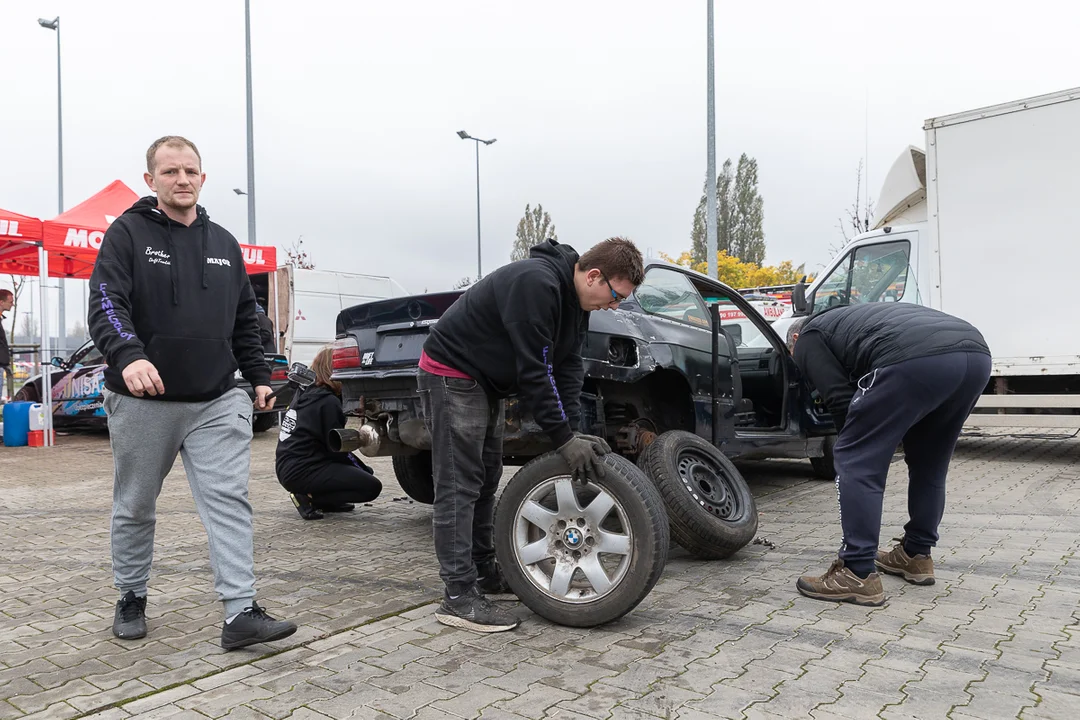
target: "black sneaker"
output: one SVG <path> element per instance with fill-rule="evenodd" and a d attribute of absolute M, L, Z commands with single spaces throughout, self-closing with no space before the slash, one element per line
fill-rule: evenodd
<path fill-rule="evenodd" d="M 279 621 L 268 615 L 254 600 L 251 607 L 246 609 L 231 621 L 222 625 L 221 646 L 226 650 L 236 649 L 254 644 L 281 640 L 296 632 L 297 626 L 289 621 Z"/>
<path fill-rule="evenodd" d="M 119 639 L 137 639 L 146 636 L 147 630 L 145 615 L 146 597 L 138 597 L 130 590 L 117 602 L 112 629 L 113 634 Z"/>
<path fill-rule="evenodd" d="M 496 564 L 491 567 L 486 569 L 486 574 L 479 575 L 476 583 L 477 587 L 482 594 L 490 599 L 503 600 L 516 599 L 516 595 L 506 581 L 499 566 Z"/>
<path fill-rule="evenodd" d="M 323 519 L 323 513 L 314 507 L 309 497 L 305 494 L 291 493 L 290 497 L 302 519 L 307 520 L 314 520 Z"/>
<path fill-rule="evenodd" d="M 323 512 L 336 513 L 353 512 L 355 508 L 354 503 L 339 503 L 333 504 L 315 503 L 315 510 Z"/>
<path fill-rule="evenodd" d="M 491 633 L 512 630 L 520 624 L 520 619 L 511 613 L 494 605 L 474 586 L 467 592 L 456 598 L 452 599 L 444 593 L 444 598 L 440 606 L 435 612 L 435 618 L 442 624 L 482 633 Z"/>

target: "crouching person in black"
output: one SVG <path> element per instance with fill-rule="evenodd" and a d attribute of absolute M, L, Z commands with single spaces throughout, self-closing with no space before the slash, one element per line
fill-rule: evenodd
<path fill-rule="evenodd" d="M 276 471 L 279 482 L 291 495 L 292 500 L 302 518 L 306 520 L 322 519 L 324 512 L 347 512 L 354 510 L 354 503 L 370 502 L 380 494 L 382 486 L 369 467 L 352 453 L 331 451 L 328 438 L 333 430 L 345 427 L 346 420 L 340 398 L 340 384 L 332 380 L 332 349 L 328 347 L 319 351 L 311 365 L 316 377 L 315 383 L 301 392 L 296 398 L 282 420 L 276 455 Z"/>

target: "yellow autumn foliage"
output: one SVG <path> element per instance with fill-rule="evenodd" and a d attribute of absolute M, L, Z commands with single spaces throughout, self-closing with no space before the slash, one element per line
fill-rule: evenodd
<path fill-rule="evenodd" d="M 775 266 L 760 266 L 751 262 L 745 262 L 736 257 L 730 256 L 726 251 L 720 250 L 717 255 L 718 280 L 736 289 L 793 284 L 803 276 L 802 266 L 794 267 L 791 260 L 786 260 Z M 707 262 L 693 263 L 691 253 L 685 251 L 677 258 L 673 258 L 662 252 L 659 256 L 668 261 L 704 274 L 708 274 Z M 808 283 L 814 278 L 808 278 Z"/>

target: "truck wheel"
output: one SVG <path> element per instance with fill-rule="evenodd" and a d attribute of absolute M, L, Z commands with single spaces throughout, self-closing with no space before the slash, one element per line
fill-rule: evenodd
<path fill-rule="evenodd" d="M 836 435 L 830 435 L 825 438 L 823 449 L 825 454 L 821 457 L 814 457 L 810 458 L 815 478 L 826 480 L 835 480 L 836 474 L 834 466 L 834 456 L 833 452 L 836 441 Z"/>
<path fill-rule="evenodd" d="M 603 457 L 607 476 L 588 483 L 573 483 L 564 460 L 555 452 L 535 458 L 519 470 L 505 486 L 495 513 L 495 548 L 505 578 L 520 600 L 535 613 L 553 622 L 571 627 L 592 627 L 618 619 L 636 607 L 652 589 L 662 573 L 667 558 L 669 530 L 661 496 L 645 475 L 629 461 L 611 452 Z"/>
<path fill-rule="evenodd" d="M 410 498 L 419 503 L 430 505 L 434 503 L 434 485 L 431 452 L 421 452 L 413 455 L 396 455 L 392 458 L 395 475 L 400 486 Z"/>
<path fill-rule="evenodd" d="M 259 433 L 265 432 L 273 427 L 276 423 L 278 419 L 278 414 L 273 412 L 267 413 L 258 414 L 254 417 L 252 427 L 253 431 Z"/>
<path fill-rule="evenodd" d="M 654 442 L 644 459 L 648 475 L 658 488 L 665 504 L 673 538 L 688 551 L 702 559 L 721 559 L 729 557 L 752 540 L 757 530 L 758 520 L 755 501 L 743 477 L 727 457 L 705 440 L 690 432 L 676 430 L 661 434 Z"/>

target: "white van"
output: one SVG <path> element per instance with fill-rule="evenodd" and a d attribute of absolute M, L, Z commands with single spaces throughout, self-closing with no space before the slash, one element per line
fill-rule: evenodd
<path fill-rule="evenodd" d="M 267 314 L 272 319 L 278 340 L 278 350 L 292 362 L 300 362 L 309 365 L 320 348 L 334 341 L 336 335 L 335 320 L 342 309 L 367 302 L 404 296 L 409 294 L 399 283 L 390 277 L 353 273 L 296 268 L 290 265 L 276 270 L 276 298 L 272 286 L 274 278 L 267 278 L 271 284 L 268 300 Z"/>
<path fill-rule="evenodd" d="M 1046 293 L 1060 293 L 1060 307 L 1067 307 L 1080 261 L 1080 237 L 1073 210 L 1080 193 L 1080 87 L 925 121 L 926 151 L 909 146 L 900 156 L 884 181 L 873 229 L 853 239 L 809 287 L 796 286 L 792 312 L 773 325 L 784 336 L 793 316 L 818 312 L 834 305 L 870 302 L 908 302 L 932 307 L 968 320 L 983 332 L 993 355 L 991 383 L 969 420 L 969 425 L 1080 428 L 1080 339 L 1067 312 L 1046 312 Z"/>

